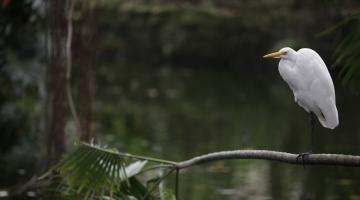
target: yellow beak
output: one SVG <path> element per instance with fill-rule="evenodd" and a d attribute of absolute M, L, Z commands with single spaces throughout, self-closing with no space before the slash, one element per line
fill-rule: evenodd
<path fill-rule="evenodd" d="M 286 54 L 283 52 L 274 52 L 263 56 L 263 58 L 279 58 L 280 56 Z"/>

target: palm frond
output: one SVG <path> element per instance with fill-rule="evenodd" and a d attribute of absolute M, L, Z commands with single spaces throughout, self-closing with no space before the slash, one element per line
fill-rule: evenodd
<path fill-rule="evenodd" d="M 336 58 L 332 67 L 334 69 L 340 70 L 338 74 L 341 79 L 343 84 L 347 85 L 351 82 L 355 82 L 352 85 L 356 86 L 359 90 L 358 85 L 360 81 L 360 47 L 358 41 L 360 41 L 360 10 L 350 16 L 346 18 L 340 22 L 318 34 L 317 36 L 322 36 L 332 34 L 341 30 L 343 37 L 335 49 L 334 54 Z"/>
<path fill-rule="evenodd" d="M 353 14 L 349 16 L 332 26 L 317 34 L 316 37 L 322 37 L 333 33 L 349 23 L 350 21 L 355 19 L 356 20 L 359 16 L 360 18 L 360 10 L 353 13 Z"/>
<path fill-rule="evenodd" d="M 132 199 L 130 198 L 151 200 L 156 198 L 153 194 L 154 187 L 150 188 L 142 183 L 136 176 L 149 170 L 170 169 L 174 168 L 171 161 L 133 155 L 119 152 L 114 149 L 109 149 L 84 143 L 77 143 L 77 148 L 41 177 L 39 178 L 52 177 L 50 186 L 48 192 L 52 190 L 52 194 L 58 194 L 58 199 Z M 145 169 L 149 161 L 157 163 Z M 51 198 L 55 199 L 56 195 Z M 163 177 L 158 178 L 163 180 Z"/>

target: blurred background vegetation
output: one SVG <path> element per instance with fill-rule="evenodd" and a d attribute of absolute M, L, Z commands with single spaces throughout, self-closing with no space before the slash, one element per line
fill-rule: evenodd
<path fill-rule="evenodd" d="M 291 92 L 279 76 L 276 62 L 262 61 L 262 55 L 285 46 L 294 48 L 309 47 L 315 49 L 322 57 L 329 68 L 336 88 L 340 125 L 334 132 L 316 127 L 316 152 L 359 154 L 360 137 L 360 44 L 360 3 L 355 0 L 284 1 L 278 0 L 188 0 L 184 1 L 172 0 L 102 0 L 74 1 L 73 21 L 71 76 L 67 78 L 66 44 L 68 28 L 69 1 L 23 0 L 1 0 L 0 5 L 0 172 L 0 198 L 34 199 L 38 197 L 37 185 L 32 185 L 34 178 L 60 159 L 65 152 L 71 151 L 74 140 L 90 141 L 114 147 L 122 151 L 179 161 L 202 153 L 235 149 L 269 149 L 293 152 L 302 152 L 308 148 L 308 120 L 305 112 L 294 103 Z M 359 170 L 329 167 L 312 167 L 304 170 L 300 167 L 262 161 L 232 161 L 214 163 L 188 170 L 181 175 L 180 195 L 185 199 L 360 199 L 360 175 Z M 67 86 L 71 87 L 76 115 L 72 114 L 68 99 Z"/>

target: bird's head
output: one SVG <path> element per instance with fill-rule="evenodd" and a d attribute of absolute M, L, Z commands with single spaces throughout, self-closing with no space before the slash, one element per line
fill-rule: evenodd
<path fill-rule="evenodd" d="M 279 51 L 264 55 L 263 58 L 269 58 L 280 59 L 278 58 L 285 59 L 291 59 L 295 57 L 297 52 L 291 48 L 289 47 L 285 47 L 279 50 Z"/>

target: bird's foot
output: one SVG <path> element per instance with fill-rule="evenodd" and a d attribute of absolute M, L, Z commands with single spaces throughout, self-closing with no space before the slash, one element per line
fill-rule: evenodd
<path fill-rule="evenodd" d="M 309 155 L 313 153 L 311 152 L 306 152 L 304 153 L 299 153 L 299 154 L 296 158 L 296 163 L 301 162 L 303 166 L 304 170 L 305 168 L 305 162 Z"/>

